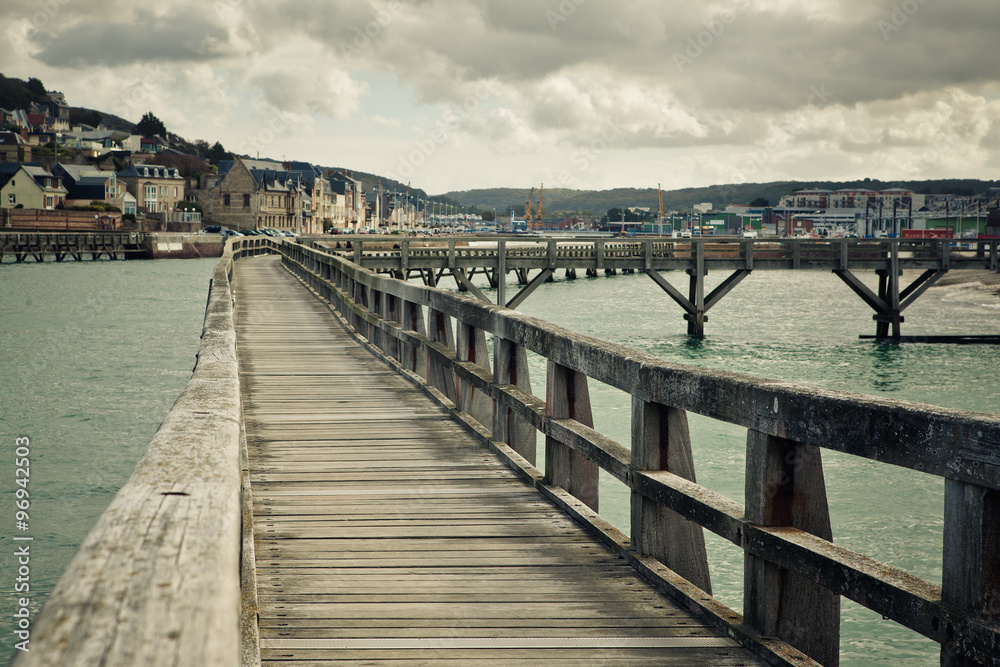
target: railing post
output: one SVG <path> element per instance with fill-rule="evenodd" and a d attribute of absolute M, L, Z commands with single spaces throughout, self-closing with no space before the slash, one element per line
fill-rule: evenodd
<path fill-rule="evenodd" d="M 367 311 L 369 306 L 369 300 L 368 287 L 359 281 L 353 281 L 354 287 L 354 298 L 355 306 L 359 307 Z M 355 314 L 355 331 L 361 336 L 370 341 L 367 321 L 362 314 Z"/>
<path fill-rule="evenodd" d="M 633 490 L 631 500 L 631 543 L 637 554 L 655 558 L 672 570 L 710 594 L 712 590 L 703 531 L 699 525 L 683 518 L 672 510 L 647 499 Z M 686 411 L 650 402 L 632 397 L 632 469 L 646 471 L 665 470 L 696 483 L 694 464 Z"/>
<path fill-rule="evenodd" d="M 430 343 L 439 343 L 453 353 L 456 351 L 454 332 L 450 315 L 432 308 L 428 312 L 428 339 Z M 450 400 L 457 405 L 458 401 L 454 374 L 445 364 L 438 360 L 433 354 L 428 357 L 428 384 L 437 388 Z"/>
<path fill-rule="evenodd" d="M 762 526 L 781 526 L 794 527 L 832 542 L 832 533 L 820 449 L 750 429 L 748 433 L 746 465 L 746 518 Z M 747 549 L 744 559 L 744 622 L 762 636 L 781 638 L 827 667 L 839 665 L 840 600 L 838 595 L 804 578 L 752 554 Z"/>
<path fill-rule="evenodd" d="M 545 480 L 549 484 L 561 487 L 595 511 L 599 511 L 598 475 L 599 467 L 595 462 L 572 450 L 550 436 L 546 436 Z M 585 375 L 549 360 L 546 397 L 546 409 L 549 417 L 555 419 L 571 419 L 593 428 L 593 423 L 587 379 Z"/>
<path fill-rule="evenodd" d="M 473 363 L 489 371 L 490 367 L 489 355 L 487 348 L 485 331 L 474 326 L 458 321 L 458 360 Z M 487 428 L 492 427 L 492 408 L 490 397 L 459 378 L 456 378 L 456 387 L 459 398 L 459 409 L 469 414 L 482 425 Z"/>
<path fill-rule="evenodd" d="M 423 378 L 426 383 L 428 379 L 427 358 L 426 350 L 422 344 L 405 344 L 403 352 L 403 367 Z M 424 320 L 423 308 L 419 304 L 404 300 L 403 307 L 403 328 L 421 337 L 426 337 L 426 328 Z"/>
<path fill-rule="evenodd" d="M 945 486 L 943 570 L 942 575 L 942 601 L 994 622 L 1000 615 L 1000 491 L 993 490 L 946 478 Z M 985 664 L 996 656 L 968 654 L 962 647 L 950 642 L 942 645 L 941 665 L 945 667 L 972 667 Z"/>
<path fill-rule="evenodd" d="M 495 400 L 492 433 L 493 440 L 505 443 L 532 465 L 536 465 L 536 430 L 532 424 L 510 409 Z M 496 335 L 494 339 L 494 383 L 503 386 L 513 386 L 528 394 L 532 394 L 526 349 Z"/>
<path fill-rule="evenodd" d="M 373 287 L 369 287 L 368 290 L 369 299 L 368 304 L 368 313 L 382 318 L 382 292 Z M 368 324 L 368 342 L 384 352 L 382 337 L 382 332 L 378 324 Z"/>
<path fill-rule="evenodd" d="M 383 319 L 387 322 L 391 322 L 402 326 L 403 320 L 401 309 L 401 302 L 400 298 L 386 293 L 385 297 Z M 384 335 L 388 343 L 389 349 L 387 353 L 398 362 L 403 363 L 403 356 L 401 350 L 401 341 L 397 338 L 386 332 Z"/>

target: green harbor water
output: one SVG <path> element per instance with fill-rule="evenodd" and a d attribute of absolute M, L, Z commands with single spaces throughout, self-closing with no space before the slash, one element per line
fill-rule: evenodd
<path fill-rule="evenodd" d="M 0 638 L 4 661 L 14 652 L 17 565 L 14 556 L 14 534 L 31 535 L 31 609 L 34 614 L 88 531 L 127 477 L 189 377 L 197 348 L 213 260 L 0 265 L 0 437 L 4 453 L 0 479 L 4 547 L 0 562 Z M 679 308 L 644 275 L 559 281 L 541 286 L 520 309 L 580 332 L 618 342 L 673 361 L 743 372 L 805 384 L 994 413 L 1000 411 L 1000 351 L 995 346 L 893 345 L 857 340 L 858 333 L 874 333 L 871 311 L 836 277 L 824 272 L 762 271 L 753 274 L 711 311 L 705 341 L 688 340 Z M 940 583 L 943 484 L 937 478 L 850 457 L 823 452 L 836 542 Z M 937 646 L 845 600 L 842 627 L 842 665 L 937 665 Z M 997 334 L 1000 300 L 967 287 L 933 288 L 906 312 L 905 334 Z M 742 501 L 745 430 L 692 416 L 692 436 L 699 483 Z M 741 609 L 742 551 L 711 535 L 707 536 L 716 596 L 737 610 Z M 591 382 L 596 428 L 627 444 L 630 402 L 622 392 Z M 15 528 L 14 448 L 19 436 L 31 439 L 30 529 L 20 534 Z M 627 529 L 628 500 L 623 488 L 611 479 L 602 480 L 602 510 L 617 526 Z M 531 371 L 535 394 L 544 395 L 544 364 L 536 357 Z M 683 274 L 666 274 L 680 286 Z"/>
<path fill-rule="evenodd" d="M 4 536 L 0 567 L 0 663 L 5 664 L 15 652 L 15 604 L 25 593 L 14 592 L 18 573 L 13 536 L 30 536 L 30 607 L 33 618 L 91 527 L 125 481 L 189 378 L 195 362 L 214 259 L 193 260 L 72 262 L 0 266 L 0 441 L 3 454 L 0 475 L 0 535 Z M 15 438 L 30 438 L 29 530 L 15 529 Z"/>

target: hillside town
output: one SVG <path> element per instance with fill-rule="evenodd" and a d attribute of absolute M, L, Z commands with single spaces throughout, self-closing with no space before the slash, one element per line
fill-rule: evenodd
<path fill-rule="evenodd" d="M 281 162 L 235 157 L 212 162 L 185 150 L 172 135 L 144 135 L 84 124 L 70 125 L 70 108 L 61 92 L 48 91 L 41 102 L 31 103 L 31 110 L 0 110 L 0 227 L 19 227 L 18 219 L 31 220 L 31 227 L 116 229 L 133 227 L 147 231 L 195 231 L 211 223 L 238 231 L 268 229 L 307 234 L 416 226 L 417 197 L 373 185 L 368 188 L 348 170 L 322 169 L 307 162 Z"/>
<path fill-rule="evenodd" d="M 217 143 L 206 158 L 180 138 L 164 131 L 150 134 L 119 129 L 71 122 L 71 109 L 62 93 L 48 90 L 26 109 L 0 110 L 0 227 L 7 228 L 197 232 L 207 227 L 233 234 L 272 232 L 285 235 L 415 230 L 536 232 L 545 231 L 594 231 L 632 236 L 653 234 L 692 235 L 724 234 L 843 237 L 926 236 L 972 237 L 997 233 L 1000 189 L 974 195 L 919 193 L 910 189 L 804 189 L 788 193 L 775 202 L 761 201 L 717 207 L 710 202 L 699 203 L 687 210 L 668 210 L 661 207 L 625 206 L 609 210 L 603 217 L 583 214 L 542 215 L 541 191 L 533 213 L 531 198 L 518 214 L 483 211 L 482 217 L 435 204 L 410 192 L 409 187 L 392 189 L 356 178 L 351 170 L 322 168 L 307 162 L 269 160 L 230 155 Z"/>

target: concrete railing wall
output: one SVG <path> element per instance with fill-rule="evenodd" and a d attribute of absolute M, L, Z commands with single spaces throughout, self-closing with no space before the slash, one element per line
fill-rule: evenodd
<path fill-rule="evenodd" d="M 231 246 L 215 268 L 210 290 L 201 345 L 193 375 L 158 430 L 132 474 L 80 547 L 32 625 L 29 653 L 19 653 L 14 667 L 93 665 L 112 667 L 206 665 L 235 667 L 240 664 L 240 546 L 241 542 L 240 463 L 241 404 L 230 281 L 234 259 Z"/>
<path fill-rule="evenodd" d="M 739 374 L 680 365 L 573 332 L 502 307 L 376 274 L 345 259 L 298 243 L 271 243 L 287 268 L 326 301 L 362 341 L 433 397 L 464 425 L 555 502 L 586 524 L 651 580 L 771 662 L 793 664 L 838 664 L 840 596 L 845 596 L 942 644 L 942 665 L 997 665 L 1000 657 L 1000 417 L 883 398 L 818 389 Z M 945 478 L 943 586 L 939 586 L 833 544 L 820 450 L 825 448 Z M 689 411 L 747 429 L 746 493 L 743 505 L 696 484 L 687 421 Z M 702 527 L 744 549 L 744 607 L 742 615 L 711 598 Z M 594 430 L 588 391 L 590 378 L 632 395 L 632 441 L 624 446 Z M 597 476 L 601 468 L 630 488 L 632 500 L 631 536 L 624 536 L 600 518 Z M 533 396 L 526 352 L 542 355 L 548 364 L 544 398 Z M 545 438 L 545 473 L 534 468 L 537 433 Z M 492 336 L 492 359 L 487 351 L 487 336 Z"/>

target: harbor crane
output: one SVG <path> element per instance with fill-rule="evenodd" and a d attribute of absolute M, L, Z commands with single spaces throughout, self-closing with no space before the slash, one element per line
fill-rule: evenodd
<path fill-rule="evenodd" d="M 541 228 L 542 224 L 543 211 L 542 210 L 542 201 L 544 190 L 544 183 L 542 183 L 540 190 L 538 202 L 536 212 L 534 218 L 534 228 Z"/>

